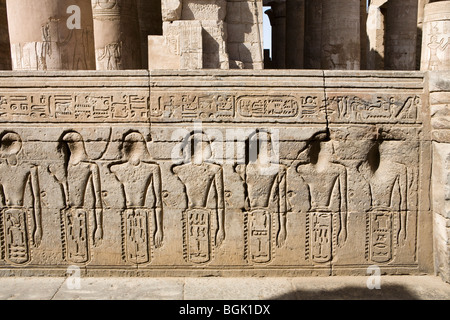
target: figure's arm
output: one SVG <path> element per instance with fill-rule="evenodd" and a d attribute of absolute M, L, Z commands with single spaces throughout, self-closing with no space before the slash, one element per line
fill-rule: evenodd
<path fill-rule="evenodd" d="M 64 195 L 65 207 L 66 208 L 68 207 L 70 202 L 69 199 L 68 186 L 68 182 L 65 174 L 61 174 L 62 176 L 63 177 L 59 177 L 57 168 L 51 165 L 48 166 L 48 171 L 53 177 L 61 186 L 63 190 Z"/>
<path fill-rule="evenodd" d="M 280 173 L 278 178 L 279 188 L 278 187 L 279 193 L 279 223 L 280 227 L 279 232 L 277 239 L 277 243 L 278 247 L 282 247 L 285 242 L 287 234 L 286 231 L 287 214 L 286 195 L 286 172 L 284 168 L 282 170 L 280 167 Z"/>
<path fill-rule="evenodd" d="M 94 236 L 94 245 L 98 245 L 99 241 L 103 238 L 103 208 L 101 192 L 101 186 L 99 169 L 96 164 L 92 164 L 91 167 L 92 179 L 95 197 L 95 207 L 94 211 L 95 215 L 95 224 L 96 224 Z"/>
<path fill-rule="evenodd" d="M 157 248 L 162 245 L 163 237 L 163 218 L 162 195 L 162 186 L 161 171 L 158 165 L 154 171 L 153 178 L 153 182 L 154 190 L 156 197 L 155 207 L 156 223 L 156 231 L 154 241 Z"/>
<path fill-rule="evenodd" d="M 347 237 L 347 213 L 348 215 L 347 208 L 347 172 L 345 168 L 343 168 L 342 172 L 339 177 L 340 193 L 340 199 L 341 197 L 340 204 L 340 218 L 341 228 L 338 240 L 339 244 L 341 245 L 346 241 Z"/>
<path fill-rule="evenodd" d="M 38 177 L 38 168 L 35 166 L 30 169 L 31 184 L 33 196 L 34 206 L 33 210 L 34 212 L 34 220 L 36 228 L 33 235 L 33 240 L 36 246 L 40 245 L 42 237 L 42 215 L 40 195 L 40 189 Z"/>
<path fill-rule="evenodd" d="M 215 175 L 215 183 L 217 194 L 217 211 L 218 227 L 218 231 L 216 237 L 216 246 L 220 246 L 225 237 L 225 229 L 224 225 L 225 221 L 225 201 L 224 192 L 223 171 L 221 167 Z"/>
<path fill-rule="evenodd" d="M 406 238 L 406 226 L 407 204 L 407 172 L 406 167 L 402 165 L 402 169 L 400 174 L 399 177 L 400 199 L 400 222 L 399 235 L 399 239 L 402 243 Z"/>

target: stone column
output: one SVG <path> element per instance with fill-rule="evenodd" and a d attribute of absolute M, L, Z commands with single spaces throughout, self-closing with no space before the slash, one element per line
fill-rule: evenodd
<path fill-rule="evenodd" d="M 362 70 L 366 70 L 367 68 L 368 46 L 367 25 L 366 23 L 368 18 L 367 5 L 367 0 L 360 0 L 360 46 L 361 50 L 360 55 L 361 53 L 360 69 Z"/>
<path fill-rule="evenodd" d="M 302 69 L 304 61 L 304 45 L 305 23 L 305 0 L 286 0 L 286 68 L 291 69 Z"/>
<path fill-rule="evenodd" d="M 450 174 L 450 114 L 449 110 L 450 100 L 450 74 L 447 67 L 446 71 L 432 71 L 428 72 L 429 86 L 429 103 L 432 144 L 432 170 L 431 185 L 433 220 L 433 229 L 434 249 L 435 255 L 434 260 L 436 273 L 440 275 L 444 281 L 450 282 Z M 427 9 L 424 20 L 427 21 Z M 443 13 L 442 9 L 434 12 Z"/>
<path fill-rule="evenodd" d="M 272 28 L 272 64 L 275 69 L 286 69 L 286 1 L 275 1 L 270 3 L 271 9 L 265 12 L 268 14 Z"/>
<path fill-rule="evenodd" d="M 7 17 L 6 6 L 6 0 L 0 0 L 0 70 L 11 70 L 11 59 L 10 42 L 9 37 Z"/>
<path fill-rule="evenodd" d="M 95 44 L 95 53 L 97 70 L 116 70 L 137 69 L 142 68 L 141 51 L 141 43 L 137 10 L 136 0 L 92 0 L 92 5 L 94 22 Z"/>
<path fill-rule="evenodd" d="M 429 87 L 430 95 L 429 99 L 433 150 L 432 175 L 433 227 L 434 233 L 435 267 L 436 271 L 445 281 L 450 282 L 450 206 L 450 114 L 449 110 L 450 100 L 450 1 L 443 1 L 426 4 L 424 13 L 422 43 L 421 70 L 428 71 Z"/>
<path fill-rule="evenodd" d="M 440 2 L 430 3 L 425 6 L 423 28 L 421 63 L 421 70 L 428 70 L 432 71 L 443 70 L 450 70 L 450 1 L 442 1 Z"/>
<path fill-rule="evenodd" d="M 385 17 L 386 9 L 384 6 L 387 0 L 375 2 L 370 4 L 369 9 L 366 25 L 368 40 L 368 44 L 367 61 L 366 69 L 371 70 L 384 70 L 384 62 L 385 48 L 384 44 L 385 34 Z"/>
<path fill-rule="evenodd" d="M 148 35 L 162 35 L 162 25 L 161 0 L 137 0 L 137 5 L 139 22 L 141 42 L 141 48 L 142 68 L 147 69 L 148 67 Z"/>
<path fill-rule="evenodd" d="M 7 0 L 7 7 L 8 23 L 11 47 L 11 53 L 13 70 L 76 70 L 95 69 L 94 43 L 91 5 L 89 0 Z"/>
<path fill-rule="evenodd" d="M 305 24 L 304 65 L 305 69 L 321 69 L 321 63 L 320 59 L 321 55 L 322 31 L 322 4 L 323 0 L 305 0 Z"/>
<path fill-rule="evenodd" d="M 416 69 L 419 70 L 420 68 L 421 54 L 422 42 L 423 22 L 425 5 L 429 3 L 431 1 L 429 0 L 418 0 L 418 5 L 417 26 L 417 31 L 416 52 Z"/>
<path fill-rule="evenodd" d="M 322 2 L 323 13 L 322 24 L 321 68 L 324 69 L 360 70 L 360 57 L 361 53 L 360 40 L 360 0 L 327 0 Z"/>
<path fill-rule="evenodd" d="M 385 70 L 415 70 L 416 66 L 416 53 L 417 25 L 417 12 L 418 4 L 417 0 L 391 0 L 387 2 L 386 26 L 385 31 Z"/>

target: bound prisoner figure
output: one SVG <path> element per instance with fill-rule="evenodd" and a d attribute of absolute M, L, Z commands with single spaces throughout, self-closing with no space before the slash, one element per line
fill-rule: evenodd
<path fill-rule="evenodd" d="M 183 213 L 184 222 L 185 244 L 185 257 L 187 261 L 194 263 L 204 263 L 213 259 L 213 248 L 220 246 L 225 237 L 225 231 L 224 227 L 225 219 L 225 209 L 223 175 L 223 171 L 222 166 L 217 164 L 212 161 L 212 153 L 209 138 L 202 132 L 192 132 L 186 140 L 186 144 L 183 150 L 185 158 L 185 163 L 172 168 L 173 173 L 180 179 L 184 186 L 184 191 L 187 198 L 187 208 Z M 217 226 L 215 231 L 213 226 Z"/>
<path fill-rule="evenodd" d="M 2 201 L 1 205 L 0 220 L 0 239 L 2 239 L 1 248 L 2 257 L 7 261 L 16 264 L 22 264 L 30 261 L 31 257 L 30 246 L 40 246 L 42 235 L 42 228 L 40 191 L 37 166 L 25 163 L 20 160 L 18 156 L 22 148 L 22 141 L 20 136 L 14 132 L 5 132 L 0 139 L 0 180 Z M 32 207 L 26 207 L 25 202 L 25 196 L 27 186 L 31 188 L 32 202 Z"/>
<path fill-rule="evenodd" d="M 244 215 L 244 223 L 245 255 L 252 263 L 265 263 L 272 260 L 274 251 L 273 245 L 274 241 L 278 247 L 282 246 L 286 239 L 286 215 L 287 211 L 286 194 L 286 167 L 273 161 L 272 152 L 272 143 L 270 133 L 262 131 L 256 131 L 248 137 L 246 145 L 246 155 L 245 164 L 240 164 L 236 166 L 235 170 L 240 176 L 244 183 L 245 196 Z"/>
<path fill-rule="evenodd" d="M 49 171 L 61 185 L 64 193 L 64 207 L 61 211 L 61 215 L 63 250 L 63 258 L 70 262 L 77 263 L 85 263 L 89 261 L 90 257 L 90 250 L 91 245 L 98 246 L 103 238 L 103 208 L 100 175 L 98 165 L 94 162 L 90 160 L 86 152 L 83 138 L 80 133 L 74 131 L 64 132 L 60 140 L 60 144 L 58 150 L 63 153 L 65 160 L 64 167 L 60 170 L 53 166 L 49 166 Z M 92 204 L 89 204 L 87 195 L 92 192 L 93 198 Z"/>
<path fill-rule="evenodd" d="M 157 249 L 162 245 L 163 237 L 163 224 L 162 191 L 161 172 L 159 164 L 149 161 L 150 157 L 145 139 L 140 132 L 129 132 L 124 137 L 122 146 L 122 150 L 125 160 L 111 165 L 110 170 L 122 185 L 125 198 L 125 206 L 122 212 L 122 224 L 123 232 L 122 236 L 123 250 L 123 255 L 125 260 L 137 264 L 149 262 L 151 255 L 151 241 Z M 154 235 L 150 235 L 153 225 L 153 221 L 156 222 Z"/>
<path fill-rule="evenodd" d="M 392 160 L 396 149 L 392 142 L 376 142 L 370 153 L 369 151 L 367 162 L 363 163 L 358 169 L 364 178 L 368 183 L 370 190 L 370 200 L 371 208 L 366 214 L 366 251 L 368 255 L 367 259 L 374 262 L 386 262 L 390 261 L 395 253 L 395 249 L 405 241 L 406 237 L 407 201 L 407 170 L 405 165 Z"/>
<path fill-rule="evenodd" d="M 333 158 L 334 150 L 332 141 L 326 139 L 312 141 L 309 150 L 309 163 L 305 164 L 300 164 L 297 168 L 297 172 L 307 187 L 309 202 L 309 207 L 306 218 L 307 239 L 306 240 L 306 258 L 318 263 L 324 263 L 332 260 L 336 246 L 340 246 L 346 241 L 347 235 L 347 173 L 346 169 L 343 165 L 333 162 Z"/>

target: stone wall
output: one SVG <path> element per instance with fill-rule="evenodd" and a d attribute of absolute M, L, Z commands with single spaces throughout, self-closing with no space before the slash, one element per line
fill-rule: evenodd
<path fill-rule="evenodd" d="M 2 204 L 0 274 L 5 275 L 64 275 L 68 266 L 78 265 L 86 275 L 317 275 L 366 274 L 367 267 L 376 264 L 387 274 L 417 274 L 433 272 L 432 219 L 429 200 L 431 148 L 427 127 L 428 100 L 424 85 L 424 74 L 419 72 L 257 71 L 182 71 L 0 73 L 0 133 Z"/>

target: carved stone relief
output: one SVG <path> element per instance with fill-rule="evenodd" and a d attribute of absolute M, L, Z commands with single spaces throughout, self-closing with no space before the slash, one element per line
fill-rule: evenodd
<path fill-rule="evenodd" d="M 65 208 L 61 210 L 61 237 L 63 248 L 63 258 L 70 262 L 77 263 L 87 263 L 90 258 L 91 246 L 96 246 L 100 245 L 103 235 L 103 207 L 99 167 L 96 163 L 89 158 L 86 152 L 83 138 L 77 131 L 67 131 L 61 136 L 60 141 L 59 151 L 63 153 L 65 162 L 63 167 L 49 166 L 49 171 L 60 184 L 64 194 Z M 87 192 L 93 192 L 94 202 L 92 206 L 88 206 L 85 201 Z"/>
<path fill-rule="evenodd" d="M 57 91 L 50 80 L 43 81 L 48 87 L 38 89 L 26 84 L 14 90 L 3 84 L 0 96 L 0 178 L 2 201 L 0 228 L 1 257 L 0 272 L 38 272 L 49 265 L 53 273 L 64 272 L 68 265 L 80 265 L 90 274 L 160 274 L 243 275 L 293 275 L 364 274 L 368 265 L 378 264 L 389 274 L 422 272 L 429 262 L 429 252 L 423 250 L 428 230 L 426 174 L 423 163 L 427 161 L 427 142 L 422 121 L 425 97 L 420 88 L 382 90 L 373 85 L 371 91 L 342 89 L 331 91 L 318 88 L 279 85 L 270 75 L 263 75 L 263 84 L 271 83 L 274 87 L 241 90 L 233 88 L 246 74 L 215 78 L 207 74 L 208 84 L 200 87 L 189 72 L 187 81 L 179 71 L 176 77 L 164 71 L 162 76 L 154 71 L 150 80 L 139 73 L 121 72 L 119 89 L 103 76 L 93 82 L 88 74 L 67 78 L 71 86 Z M 24 77 L 29 85 L 35 77 Z"/>
<path fill-rule="evenodd" d="M 286 215 L 287 211 L 286 200 L 286 168 L 279 164 L 273 162 L 272 148 L 270 134 L 266 132 L 256 132 L 248 138 L 246 150 L 247 151 L 245 164 L 237 165 L 236 169 L 244 183 L 245 191 L 244 236 L 245 242 L 244 246 L 245 250 L 244 257 L 251 263 L 266 263 L 272 261 L 274 254 L 274 246 L 282 247 L 286 239 Z M 273 227 L 278 224 L 278 228 Z"/>
<path fill-rule="evenodd" d="M 0 155 L 1 159 L 0 166 L 0 182 L 2 190 L 2 207 L 0 215 L 1 223 L 0 227 L 1 251 L 2 258 L 13 264 L 23 264 L 31 261 L 31 247 L 40 245 L 43 233 L 41 215 L 41 200 L 39 180 L 36 166 L 22 161 L 20 153 L 22 149 L 22 139 L 16 132 L 2 132 L 0 143 Z M 31 208 L 25 207 L 24 202 L 25 188 L 31 187 L 31 192 L 33 199 Z"/>
<path fill-rule="evenodd" d="M 223 176 L 222 166 L 211 162 L 211 151 L 210 142 L 207 136 L 201 132 L 193 132 L 186 140 L 186 144 L 184 149 L 185 163 L 172 168 L 173 173 L 180 179 L 185 187 L 184 191 L 187 199 L 188 207 L 183 213 L 184 253 L 186 260 L 192 263 L 206 263 L 213 259 L 214 247 L 219 247 L 225 237 L 225 210 Z M 207 204 L 209 196 L 213 193 L 215 205 L 213 209 L 209 209 Z M 217 230 L 212 229 L 212 219 L 217 219 Z"/>
<path fill-rule="evenodd" d="M 149 153 L 144 138 L 141 133 L 131 131 L 124 136 L 122 149 L 126 160 L 109 166 L 111 171 L 117 178 L 123 187 L 125 197 L 126 205 L 122 213 L 122 227 L 123 256 L 126 261 L 130 261 L 137 264 L 149 262 L 151 257 L 151 243 L 157 248 L 162 245 L 163 237 L 162 221 L 163 217 L 162 187 L 161 172 L 159 165 L 149 160 Z M 151 224 L 156 223 L 156 231 L 154 235 L 151 234 Z M 148 199 L 150 195 L 152 199 Z"/>

